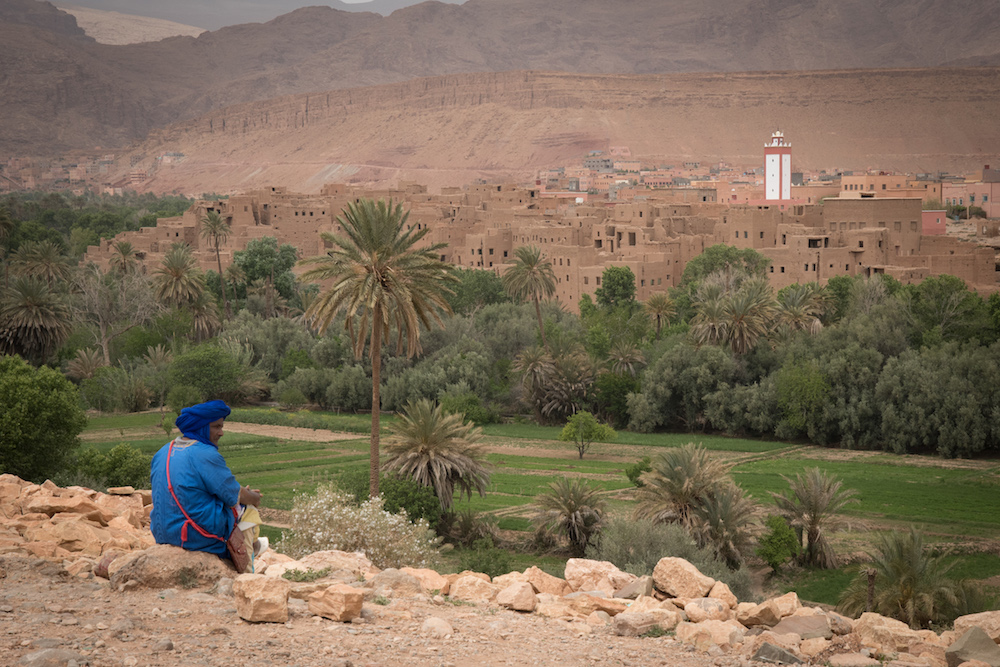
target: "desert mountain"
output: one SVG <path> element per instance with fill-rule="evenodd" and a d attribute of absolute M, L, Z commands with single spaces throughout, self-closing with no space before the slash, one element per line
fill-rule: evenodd
<path fill-rule="evenodd" d="M 735 5 L 724 0 L 547 0 L 470 0 L 462 5 L 428 2 L 403 8 L 385 17 L 318 7 L 300 9 L 263 24 L 236 25 L 192 37 L 176 37 L 153 43 L 117 46 L 98 44 L 84 37 L 68 39 L 45 25 L 73 18 L 37 0 L 6 0 L 0 30 L 0 113 L 6 119 L 0 130 L 0 154 L 43 154 L 97 146 L 115 147 L 146 136 L 147 131 L 226 107 L 284 95 L 394 83 L 449 74 L 535 70 L 588 74 L 633 74 L 904 67 L 932 67 L 960 59 L 966 66 L 996 55 L 1000 41 L 1000 16 L 993 0 L 903 3 L 898 0 L 756 0 Z M 959 89 L 948 85 L 937 92 L 950 95 Z"/>
<path fill-rule="evenodd" d="M 237 105 L 156 132 L 133 153 L 138 164 L 151 170 L 152 179 L 144 186 L 155 191 L 228 192 L 281 184 L 299 192 L 316 192 L 328 180 L 380 185 L 411 179 L 434 187 L 467 183 L 475 179 L 530 178 L 540 166 L 577 164 L 586 152 L 624 145 L 648 163 L 725 160 L 750 166 L 761 163 L 764 142 L 777 127 L 792 141 L 796 169 L 877 167 L 925 173 L 942 169 L 973 171 L 1000 155 L 998 69 L 973 68 L 718 74 L 597 75 L 532 72 L 460 74 L 364 88 L 343 89 Z M 182 152 L 184 159 L 157 167 L 157 155 Z"/>
<path fill-rule="evenodd" d="M 202 33 L 203 29 L 162 19 L 72 5 L 59 5 L 60 9 L 74 17 L 78 26 L 97 42 L 104 44 L 128 44 L 158 41 L 170 37 L 182 35 L 194 37 Z"/>

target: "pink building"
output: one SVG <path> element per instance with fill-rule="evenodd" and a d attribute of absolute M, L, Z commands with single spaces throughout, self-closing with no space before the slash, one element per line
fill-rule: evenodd
<path fill-rule="evenodd" d="M 937 235 L 944 235 L 946 232 L 946 222 L 947 218 L 945 210 L 924 210 L 922 213 L 922 234 L 926 236 Z"/>

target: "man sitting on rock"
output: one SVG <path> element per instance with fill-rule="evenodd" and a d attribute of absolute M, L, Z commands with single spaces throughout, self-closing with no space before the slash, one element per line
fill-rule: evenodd
<path fill-rule="evenodd" d="M 163 446 L 154 456 L 151 463 L 152 505 L 150 529 L 157 543 L 174 545 L 189 550 L 199 550 L 224 556 L 228 555 L 226 541 L 244 510 L 255 515 L 261 499 L 260 491 L 240 486 L 218 449 L 218 443 L 223 434 L 223 421 L 231 412 L 225 401 L 215 400 L 183 409 L 174 424 L 184 435 Z M 263 549 L 254 544 L 258 553 Z"/>

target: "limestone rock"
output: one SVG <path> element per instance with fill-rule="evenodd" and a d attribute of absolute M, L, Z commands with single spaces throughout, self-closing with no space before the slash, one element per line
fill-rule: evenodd
<path fill-rule="evenodd" d="M 421 627 L 421 633 L 439 639 L 443 639 L 454 634 L 454 629 L 448 621 L 438 617 L 429 617 L 423 623 Z"/>
<path fill-rule="evenodd" d="M 910 645 L 919 643 L 923 640 L 918 633 L 910 628 L 903 622 L 874 613 L 866 612 L 854 623 L 854 631 L 864 646 L 876 648 L 885 653 L 907 652 Z"/>
<path fill-rule="evenodd" d="M 699 623 L 708 620 L 716 620 L 723 621 L 729 618 L 729 606 L 716 598 L 699 598 L 689 602 L 683 609 L 689 621 Z"/>
<path fill-rule="evenodd" d="M 574 591 L 566 580 L 554 576 L 540 569 L 536 566 L 532 566 L 524 571 L 527 582 L 531 583 L 537 593 L 548 593 L 560 597 Z"/>
<path fill-rule="evenodd" d="M 771 643 L 764 642 L 752 656 L 752 660 L 757 661 L 779 664 L 798 664 L 802 662 L 799 658 L 792 653 Z"/>
<path fill-rule="evenodd" d="M 170 545 L 155 545 L 129 558 L 119 567 L 115 568 L 121 558 L 114 560 L 109 567 L 111 586 L 119 590 L 125 583 L 136 582 L 133 586 L 158 589 L 169 588 L 193 583 L 203 586 L 213 584 L 221 578 L 233 576 L 234 570 L 230 563 L 213 554 L 199 551 L 190 551 Z"/>
<path fill-rule="evenodd" d="M 374 595 L 383 595 L 387 597 L 412 597 L 426 593 L 419 579 L 400 570 L 389 568 L 375 575 L 365 585 L 373 590 Z"/>
<path fill-rule="evenodd" d="M 398 570 L 413 577 L 419 581 L 424 591 L 429 593 L 436 590 L 441 594 L 447 594 L 450 583 L 447 578 L 433 570 L 424 568 L 417 568 L 403 567 Z"/>
<path fill-rule="evenodd" d="M 608 597 L 600 597 L 595 590 L 593 593 L 579 592 L 564 596 L 563 600 L 580 616 L 585 617 L 594 611 L 603 611 L 613 616 L 624 611 L 628 608 L 624 600 Z"/>
<path fill-rule="evenodd" d="M 612 621 L 612 617 L 604 611 L 594 611 L 586 618 L 586 623 L 591 626 L 602 626 L 606 625 Z"/>
<path fill-rule="evenodd" d="M 830 641 L 820 637 L 803 640 L 799 647 L 800 654 L 807 658 L 809 658 L 818 655 L 827 649 L 830 645 Z"/>
<path fill-rule="evenodd" d="M 700 573 L 695 566 L 684 559 L 672 557 L 664 557 L 658 562 L 654 569 L 653 575 L 654 585 L 661 591 L 673 597 L 687 597 L 691 598 L 704 597 L 715 584 L 715 580 Z"/>
<path fill-rule="evenodd" d="M 764 630 L 758 634 L 746 636 L 742 648 L 744 655 L 752 656 L 766 642 L 792 653 L 798 653 L 801 642 L 801 638 L 797 635 L 791 634 L 777 634 L 769 630 Z"/>
<path fill-rule="evenodd" d="M 795 592 L 790 592 L 768 601 L 774 609 L 777 616 L 781 618 L 793 615 L 797 610 L 801 608 L 801 604 Z"/>
<path fill-rule="evenodd" d="M 956 667 L 965 661 L 978 660 L 986 663 L 993 667 L 1000 667 L 1000 649 L 983 628 L 973 626 L 960 636 L 958 640 L 945 651 L 945 655 L 948 667 Z"/>
<path fill-rule="evenodd" d="M 527 578 L 525 574 L 521 572 L 511 572 L 506 574 L 500 575 L 492 578 L 491 584 L 492 583 L 502 590 L 515 583 L 527 582 Z"/>
<path fill-rule="evenodd" d="M 614 597 L 625 599 L 635 599 L 641 596 L 653 596 L 653 581 L 651 576 L 643 576 L 621 588 L 614 593 Z"/>
<path fill-rule="evenodd" d="M 731 591 L 728 585 L 718 580 L 705 597 L 718 599 L 727 604 L 730 609 L 735 609 L 739 602 L 735 595 Z"/>
<path fill-rule="evenodd" d="M 880 667 L 881 663 L 875 659 L 860 653 L 844 653 L 831 656 L 827 662 L 830 667 Z"/>
<path fill-rule="evenodd" d="M 321 591 L 317 591 L 311 594 L 308 599 L 308 608 L 312 614 L 340 622 L 349 622 L 353 619 L 361 616 L 363 601 L 363 593 L 360 589 L 344 584 L 334 584 Z"/>
<path fill-rule="evenodd" d="M 611 562 L 572 558 L 567 561 L 565 569 L 565 578 L 574 592 L 600 591 L 612 596 L 619 589 L 635 580 L 636 576 L 622 571 Z"/>
<path fill-rule="evenodd" d="M 979 627 L 996 643 L 1000 644 L 1000 611 L 988 611 L 984 612 L 966 615 L 955 619 L 954 624 L 954 631 L 960 636 L 964 634 L 973 627 Z"/>
<path fill-rule="evenodd" d="M 255 574 L 241 574 L 233 582 L 233 593 L 239 617 L 250 622 L 266 622 L 285 623 L 288 619 L 288 600 L 291 584 L 284 579 Z"/>
<path fill-rule="evenodd" d="M 526 581 L 522 581 L 511 584 L 499 592 L 496 597 L 496 602 L 500 605 L 515 611 L 528 612 L 534 611 L 537 605 L 537 598 L 534 589 L 531 584 Z"/>
<path fill-rule="evenodd" d="M 628 636 L 632 637 L 639 636 L 658 626 L 658 620 L 653 614 L 638 612 L 626 611 L 615 616 L 612 621 L 613 632 L 619 636 Z"/>
<path fill-rule="evenodd" d="M 30 653 L 22 657 L 17 664 L 22 667 L 65 667 L 71 663 L 80 665 L 84 665 L 89 663 L 88 659 L 78 652 L 65 649 L 51 648 L 47 648 L 42 650 Z"/>
<path fill-rule="evenodd" d="M 499 592 L 496 586 L 491 583 L 473 575 L 467 575 L 458 579 L 451 584 L 449 596 L 454 599 L 473 603 L 484 604 L 494 600 Z"/>
<path fill-rule="evenodd" d="M 828 617 L 822 615 L 800 616 L 793 615 L 784 618 L 771 629 L 778 634 L 795 634 L 804 640 L 820 637 L 824 639 L 832 639 L 833 633 Z"/>
<path fill-rule="evenodd" d="M 709 620 L 700 623 L 680 622 L 676 628 L 676 636 L 679 640 L 692 644 L 697 648 L 704 651 L 708 650 L 713 646 L 719 647 L 723 652 L 727 652 L 742 642 L 746 629 L 734 620 L 723 621 Z"/>

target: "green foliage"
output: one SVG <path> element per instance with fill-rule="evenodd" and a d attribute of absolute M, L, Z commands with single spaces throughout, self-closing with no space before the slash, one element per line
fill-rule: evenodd
<path fill-rule="evenodd" d="M 593 415 L 586 411 L 579 411 L 571 416 L 560 434 L 560 440 L 566 442 L 573 442 L 581 460 L 594 441 L 611 442 L 616 438 L 616 432 L 610 427 L 597 421 Z"/>
<path fill-rule="evenodd" d="M 594 384 L 592 406 L 598 415 L 617 429 L 624 429 L 627 425 L 629 420 L 628 407 L 628 395 L 640 391 L 640 383 L 638 378 L 624 373 L 612 373 L 608 372 L 599 374 Z"/>
<path fill-rule="evenodd" d="M 829 382 L 818 368 L 816 363 L 792 362 L 782 367 L 776 374 L 777 401 L 784 414 L 784 420 L 788 427 L 799 432 L 805 431 L 812 415 L 824 407 L 831 389 Z"/>
<path fill-rule="evenodd" d="M 394 514 L 404 511 L 411 521 L 425 520 L 432 529 L 437 529 L 442 515 L 440 504 L 432 489 L 418 484 L 412 480 L 403 478 L 392 474 L 387 475 L 383 474 L 380 478 L 380 493 L 384 500 L 384 510 Z M 337 480 L 337 487 L 352 495 L 359 504 L 369 499 L 369 477 L 367 469 L 356 467 L 342 473 Z"/>
<path fill-rule="evenodd" d="M 247 285 L 259 280 L 272 285 L 285 300 L 293 297 L 296 279 L 291 270 L 298 258 L 296 248 L 289 244 L 278 244 L 276 237 L 267 236 L 247 242 L 246 249 L 233 252 L 233 262 L 243 271 Z"/>
<path fill-rule="evenodd" d="M 456 512 L 452 512 L 442 515 L 438 528 L 438 532 L 447 542 L 468 548 L 483 540 L 489 540 L 491 544 L 494 540 L 499 539 L 498 535 L 497 521 L 495 517 L 477 512 L 468 507 Z"/>
<path fill-rule="evenodd" d="M 220 399 L 230 403 L 239 402 L 243 397 L 241 377 L 244 373 L 244 369 L 228 351 L 216 345 L 204 344 L 176 357 L 170 367 L 169 378 L 172 386 L 187 385 L 196 389 L 202 399 Z M 171 409 L 176 409 L 175 405 L 168 400 Z"/>
<path fill-rule="evenodd" d="M 470 548 L 462 551 L 460 557 L 460 566 L 462 570 L 485 573 L 492 578 L 513 571 L 513 556 L 505 550 L 495 546 L 492 538 L 488 536 L 476 540 Z"/>
<path fill-rule="evenodd" d="M 799 547 L 799 539 L 783 517 L 776 515 L 770 515 L 764 524 L 769 531 L 759 539 L 759 544 L 756 554 L 769 565 L 774 573 L 778 573 L 784 563 L 798 555 Z"/>
<path fill-rule="evenodd" d="M 565 536 L 569 542 L 572 553 L 576 556 L 582 556 L 593 538 L 599 533 L 603 516 L 606 509 L 606 503 L 600 495 L 600 489 L 592 486 L 581 478 L 569 479 L 565 477 L 549 484 L 548 490 L 536 497 L 535 503 L 538 508 L 533 520 L 540 529 Z"/>
<path fill-rule="evenodd" d="M 782 493 L 770 492 L 780 512 L 796 530 L 803 548 L 801 558 L 805 564 L 829 569 L 837 566 L 837 559 L 828 535 L 838 528 L 842 521 L 839 514 L 847 505 L 858 502 L 853 489 L 842 489 L 842 481 L 817 467 L 791 477 L 782 476 L 789 485 L 789 489 Z"/>
<path fill-rule="evenodd" d="M 86 416 L 80 407 L 76 388 L 58 372 L 47 367 L 33 368 L 18 356 L 0 356 L 0 433 L 0 472 L 13 474 L 25 479 L 39 483 L 59 472 L 68 456 L 79 444 L 78 436 L 86 424 Z"/>
<path fill-rule="evenodd" d="M 631 307 L 635 305 L 636 284 L 635 275 L 629 267 L 608 266 L 603 270 L 601 286 L 594 291 L 598 306 L 608 309 L 612 309 L 620 307 Z"/>
<path fill-rule="evenodd" d="M 639 487 L 644 486 L 644 482 L 640 479 L 642 474 L 651 470 L 651 460 L 649 456 L 645 456 L 636 463 L 626 466 L 625 471 L 626 476 L 634 486 Z"/>
<path fill-rule="evenodd" d="M 166 402 L 171 411 L 177 415 L 179 415 L 182 409 L 195 405 L 203 401 L 201 392 L 196 388 L 190 385 L 180 384 L 175 384 L 168 393 Z"/>
<path fill-rule="evenodd" d="M 641 635 L 639 637 L 650 638 L 657 638 L 667 636 L 672 636 L 676 633 L 670 630 L 666 630 L 659 626 L 654 626 Z"/>
<path fill-rule="evenodd" d="M 686 264 L 681 280 L 681 286 L 686 287 L 699 284 L 708 276 L 720 270 L 728 268 L 734 270 L 743 271 L 752 276 L 764 277 L 771 260 L 765 256 L 751 248 L 740 249 L 723 244 L 718 244 L 705 249 L 701 254 L 693 258 Z"/>
<path fill-rule="evenodd" d="M 105 453 L 92 448 L 82 450 L 77 459 L 76 470 L 78 474 L 95 481 L 103 488 L 129 486 L 139 489 L 150 489 L 150 465 L 152 457 L 143 453 L 128 443 L 121 443 Z"/>
<path fill-rule="evenodd" d="M 498 423 L 500 419 L 500 415 L 494 408 L 483 405 L 479 396 L 463 386 L 452 388 L 440 395 L 440 404 L 443 411 L 448 414 L 462 414 L 466 420 L 479 425 Z"/>
<path fill-rule="evenodd" d="M 302 349 L 290 349 L 281 360 L 281 366 L 280 379 L 285 379 L 298 369 L 302 368 L 304 369 L 313 368 L 314 364 L 307 351 Z"/>
<path fill-rule="evenodd" d="M 456 268 L 454 272 L 459 281 L 451 287 L 452 293 L 447 298 L 449 304 L 456 315 L 464 316 L 472 314 L 481 308 L 488 305 L 509 302 L 509 298 L 505 292 L 501 278 L 492 271 L 477 269 Z"/>
<path fill-rule="evenodd" d="M 949 275 L 927 277 L 918 284 L 905 287 L 910 314 L 917 325 L 913 333 L 914 343 L 930 345 L 951 341 L 965 342 L 974 338 L 983 342 L 991 342 L 995 339 L 991 331 L 988 305 L 959 278 Z"/>
<path fill-rule="evenodd" d="M 297 411 L 301 409 L 307 402 L 305 395 L 298 389 L 293 387 L 283 390 L 278 397 L 278 402 L 281 407 L 286 410 Z"/>
<path fill-rule="evenodd" d="M 244 310 L 226 324 L 219 338 L 223 341 L 229 341 L 244 346 L 248 346 L 252 352 L 252 362 L 255 367 L 267 374 L 268 378 L 273 381 L 286 378 L 297 368 L 309 368 L 314 365 L 309 354 L 317 342 L 303 324 L 284 317 L 264 318 Z"/>
<path fill-rule="evenodd" d="M 308 569 L 304 571 L 296 569 L 286 570 L 282 575 L 283 578 L 289 581 L 300 583 L 301 582 L 312 582 L 327 576 L 330 572 L 330 567 L 318 570 Z"/>

